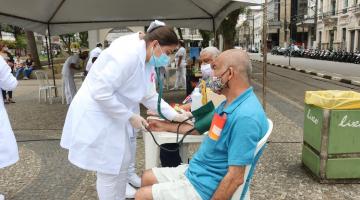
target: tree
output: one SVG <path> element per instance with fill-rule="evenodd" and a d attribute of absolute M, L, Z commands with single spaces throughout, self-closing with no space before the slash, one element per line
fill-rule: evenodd
<path fill-rule="evenodd" d="M 177 28 L 178 33 L 181 40 L 183 40 L 183 37 L 181 28 Z"/>
<path fill-rule="evenodd" d="M 223 36 L 224 42 L 224 46 L 223 50 L 232 49 L 234 46 L 235 40 L 234 40 L 236 32 L 235 28 L 238 20 L 239 14 L 243 13 L 247 10 L 243 7 L 240 8 L 235 10 L 228 15 L 222 22 L 217 32 L 217 35 L 220 34 Z"/>
<path fill-rule="evenodd" d="M 29 52 L 30 52 L 35 63 L 35 66 L 39 68 L 41 67 L 41 66 L 38 53 L 36 44 L 34 34 L 32 31 L 26 31 L 27 45 L 28 43 L 27 48 Z"/>
<path fill-rule="evenodd" d="M 202 42 L 202 46 L 203 48 L 208 47 L 210 39 L 214 36 L 213 35 L 211 31 L 203 30 L 199 30 L 199 31 L 201 35 L 203 40 Z"/>
<path fill-rule="evenodd" d="M 60 35 L 60 39 L 64 42 L 65 46 L 67 49 L 67 53 L 70 54 L 71 54 L 71 41 L 73 40 L 70 40 L 74 37 L 74 33 L 70 33 L 68 34 Z"/>
<path fill-rule="evenodd" d="M 86 32 L 80 32 L 79 34 L 80 42 L 80 46 L 83 47 L 89 47 L 88 40 L 88 31 L 84 31 Z"/>

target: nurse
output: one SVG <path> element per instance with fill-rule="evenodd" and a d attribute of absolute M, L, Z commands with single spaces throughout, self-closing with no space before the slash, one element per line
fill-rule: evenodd
<path fill-rule="evenodd" d="M 134 133 L 134 129 L 142 129 L 148 125 L 147 121 L 139 115 L 139 102 L 151 110 L 157 110 L 157 104 L 158 94 L 148 88 L 153 86 L 146 81 L 150 71 L 145 68 L 151 66 L 157 67 L 162 66 L 169 61 L 168 55 L 172 53 L 178 44 L 178 38 L 173 29 L 167 26 L 155 26 L 144 36 L 139 33 L 132 34 L 118 38 L 110 46 L 102 52 L 92 67 L 90 72 L 70 105 L 64 125 L 61 142 L 61 146 L 69 150 L 68 158 L 71 163 L 83 169 L 97 172 L 97 179 L 96 184 L 99 200 L 110 200 L 125 199 L 125 191 L 128 180 L 128 170 L 131 160 L 131 143 L 129 139 Z M 163 114 L 167 119 L 175 121 L 184 121 L 187 117 L 187 113 L 179 114 L 165 102 L 161 101 L 161 109 Z"/>
<path fill-rule="evenodd" d="M 102 51 L 102 45 L 101 43 L 97 43 L 95 48 L 91 50 L 89 54 L 89 58 L 86 65 L 86 72 L 88 73 L 90 70 L 92 66 L 93 62 L 93 58 L 97 58 L 100 54 Z"/>
<path fill-rule="evenodd" d="M 63 91 L 65 95 L 65 97 L 67 104 L 70 104 L 76 93 L 76 87 L 74 79 L 74 75 L 75 71 L 79 69 L 79 64 L 81 59 L 82 60 L 84 61 L 87 57 L 88 52 L 82 52 L 79 54 L 75 54 L 68 57 L 63 65 L 62 72 Z"/>
<path fill-rule="evenodd" d="M 6 167 L 15 163 L 19 160 L 18 149 L 15 137 L 10 124 L 7 113 L 4 106 L 3 98 L 0 98 L 0 169 Z M 15 89 L 17 85 L 17 81 L 15 77 L 11 74 L 11 70 L 10 66 L 6 62 L 2 54 L 0 54 L 0 88 L 4 90 L 11 91 Z M 4 195 L 0 194 L 0 199 L 4 199 Z M 0 44 L 1 50 L 2 48 Z"/>

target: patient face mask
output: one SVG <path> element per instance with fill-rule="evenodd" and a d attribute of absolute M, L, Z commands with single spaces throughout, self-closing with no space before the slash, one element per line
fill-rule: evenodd
<path fill-rule="evenodd" d="M 161 52 L 162 52 L 160 56 L 158 57 L 154 55 L 154 51 L 152 49 L 152 56 L 149 61 L 149 64 L 155 67 L 155 68 L 164 67 L 168 65 L 170 60 L 170 58 L 165 54 L 160 46 L 161 45 L 157 46 L 160 48 Z"/>
<path fill-rule="evenodd" d="M 216 77 L 214 76 L 210 77 L 209 84 L 208 84 L 211 90 L 215 93 L 219 94 L 221 91 L 221 90 L 225 88 L 229 80 L 224 83 L 222 81 L 222 76 L 230 69 L 228 68 L 220 77 Z"/>
<path fill-rule="evenodd" d="M 211 66 L 210 64 L 202 64 L 201 67 L 202 78 L 205 80 L 206 80 L 212 75 L 212 71 Z"/>

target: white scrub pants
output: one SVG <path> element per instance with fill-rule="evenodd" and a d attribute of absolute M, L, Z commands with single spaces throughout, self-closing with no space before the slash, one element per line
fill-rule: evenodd
<path fill-rule="evenodd" d="M 135 134 L 131 137 L 129 137 L 130 145 L 131 155 L 131 159 L 130 164 L 128 170 L 128 179 L 130 179 L 131 175 L 131 174 L 136 173 L 135 167 L 136 153 L 136 135 L 138 134 L 134 133 Z"/>
<path fill-rule="evenodd" d="M 75 82 L 73 77 L 68 77 L 64 75 L 63 78 L 63 93 L 65 96 L 67 104 L 69 105 L 74 97 L 76 93 L 76 87 Z"/>
<path fill-rule="evenodd" d="M 115 174 L 107 174 L 99 172 L 97 172 L 97 178 L 96 185 L 97 191 L 99 198 L 99 200 L 125 200 L 126 189 L 126 185 L 128 182 L 128 170 L 132 157 L 129 152 L 131 152 L 130 144 L 130 140 L 124 142 L 125 147 L 124 151 L 124 155 L 121 168 L 118 174 L 114 175 Z"/>
<path fill-rule="evenodd" d="M 181 86 L 182 88 L 186 88 L 186 65 L 182 64 L 181 65 L 177 67 L 176 72 L 176 79 L 174 88 L 179 88 Z"/>

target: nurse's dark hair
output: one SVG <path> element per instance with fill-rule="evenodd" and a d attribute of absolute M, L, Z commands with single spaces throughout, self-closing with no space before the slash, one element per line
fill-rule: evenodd
<path fill-rule="evenodd" d="M 158 41 L 160 45 L 178 45 L 179 41 L 177 36 L 175 32 L 172 27 L 166 26 L 162 26 L 155 28 L 149 32 L 148 31 L 144 37 L 144 41 L 145 39 L 146 43 L 156 40 Z"/>

